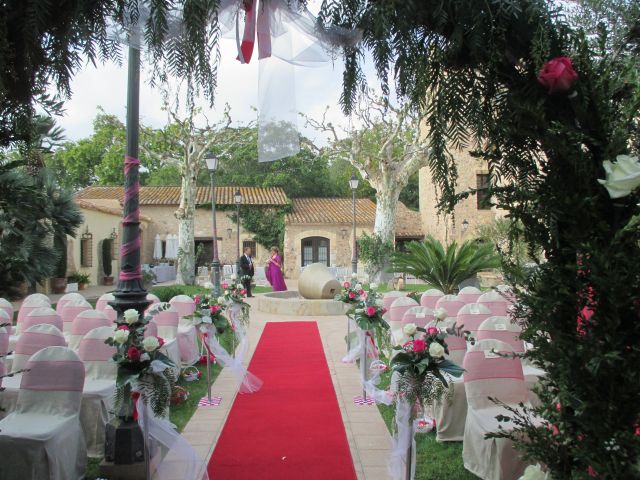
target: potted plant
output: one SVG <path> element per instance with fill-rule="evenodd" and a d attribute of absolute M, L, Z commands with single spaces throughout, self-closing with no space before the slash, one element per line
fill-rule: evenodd
<path fill-rule="evenodd" d="M 51 288 L 54 294 L 60 294 L 65 292 L 67 285 L 66 271 L 67 269 L 67 253 L 66 242 L 56 239 L 56 250 L 59 252 L 60 256 L 56 265 L 54 276 L 51 281 Z"/>
<path fill-rule="evenodd" d="M 148 291 L 152 288 L 153 284 L 156 279 L 156 276 L 154 272 L 150 270 L 146 270 L 144 271 L 143 272 L 143 284 L 144 288 Z"/>
<path fill-rule="evenodd" d="M 111 275 L 112 275 L 112 262 L 111 243 L 111 239 L 105 239 L 102 243 L 102 259 L 104 274 L 103 280 L 103 284 L 108 286 L 113 285 L 114 279 Z"/>
<path fill-rule="evenodd" d="M 87 287 L 85 286 L 90 283 L 90 278 L 89 274 L 85 273 L 77 273 L 77 272 L 68 277 L 68 281 L 72 283 L 76 283 L 78 284 L 78 288 L 79 290 L 83 290 Z"/>

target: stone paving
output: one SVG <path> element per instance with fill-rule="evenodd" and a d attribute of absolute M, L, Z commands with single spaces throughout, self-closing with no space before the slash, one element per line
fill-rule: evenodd
<path fill-rule="evenodd" d="M 353 403 L 353 396 L 363 395 L 357 367 L 353 364 L 345 364 L 340 361 L 346 352 L 344 337 L 346 330 L 346 316 L 305 317 L 267 314 L 257 310 L 257 298 L 249 299 L 253 307 L 251 313 L 251 324 L 249 333 L 250 347 L 246 362 L 247 366 L 267 322 L 308 321 L 317 321 L 329 369 L 334 386 L 355 468 L 359 480 L 381 480 L 390 478 L 387 472 L 386 463 L 391 447 L 391 437 L 376 406 L 372 405 L 359 406 Z M 208 462 L 235 398 L 237 387 L 235 379 L 228 370 L 223 370 L 213 384 L 212 395 L 223 397 L 220 406 L 212 407 L 198 408 L 184 429 L 183 435 L 194 447 L 200 456 Z"/>

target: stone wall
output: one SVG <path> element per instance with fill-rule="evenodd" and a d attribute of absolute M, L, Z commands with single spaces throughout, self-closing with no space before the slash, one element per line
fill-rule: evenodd
<path fill-rule="evenodd" d="M 486 210 L 478 209 L 476 196 L 473 195 L 457 204 L 453 215 L 446 218 L 438 214 L 436 206 L 437 202 L 436 193 L 429 168 L 425 167 L 419 171 L 420 205 L 420 211 L 425 235 L 431 235 L 441 242 L 449 243 L 454 240 L 462 241 L 474 238 L 476 229 L 480 225 L 492 222 L 498 216 L 503 214 L 494 208 Z M 488 168 L 485 161 L 472 157 L 465 151 L 459 151 L 454 155 L 458 171 L 458 181 L 457 192 L 462 192 L 472 188 L 476 188 L 476 174 L 488 174 Z M 469 223 L 465 229 L 463 223 L 464 219 Z"/>

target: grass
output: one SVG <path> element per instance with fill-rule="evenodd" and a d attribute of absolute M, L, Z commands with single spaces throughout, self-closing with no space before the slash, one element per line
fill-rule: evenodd
<path fill-rule="evenodd" d="M 168 285 L 166 286 L 161 286 L 153 287 L 150 291 L 150 293 L 155 294 L 162 301 L 169 301 L 174 296 L 182 294 L 192 296 L 210 294 L 211 291 L 201 286 L 195 285 Z M 259 286 L 252 289 L 252 293 L 256 294 L 267 293 L 272 291 L 271 287 Z"/>
<path fill-rule="evenodd" d="M 462 442 L 437 442 L 435 432 L 416 434 L 416 480 L 438 480 L 445 478 L 456 480 L 476 480 L 479 478 L 464 469 L 462 458 Z M 395 413 L 395 406 L 389 406 L 378 403 L 378 408 L 389 430 L 393 435 L 393 428 Z M 377 388 L 384 389 L 388 388 L 391 377 L 391 372 L 387 371 L 380 376 L 381 381 Z"/>

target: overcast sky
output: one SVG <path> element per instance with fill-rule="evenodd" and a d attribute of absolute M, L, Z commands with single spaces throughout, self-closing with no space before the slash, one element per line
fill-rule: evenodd
<path fill-rule="evenodd" d="M 65 103 L 66 114 L 58 122 L 65 130 L 66 139 L 73 140 L 89 136 L 92 132 L 92 123 L 99 105 L 108 113 L 117 115 L 124 122 L 126 109 L 127 71 L 125 48 L 125 61 L 122 66 L 111 63 L 99 64 L 97 68 L 90 64 L 76 74 L 72 82 L 72 98 Z M 235 40 L 222 39 L 221 44 L 221 57 L 218 75 L 218 86 L 214 110 L 204 111 L 210 120 L 218 118 L 225 104 L 230 103 L 232 120 L 245 123 L 256 118 L 256 112 L 250 108 L 257 106 L 258 75 L 258 63 L 255 55 L 249 65 L 242 65 L 236 59 L 237 54 Z M 341 112 L 338 104 L 342 87 L 343 62 L 339 58 L 334 65 L 328 64 L 319 68 L 295 67 L 297 110 L 313 117 L 319 117 L 326 107 L 330 106 L 328 116 L 334 123 L 346 125 L 347 121 Z M 147 126 L 162 127 L 167 123 L 166 114 L 161 111 L 162 102 L 159 91 L 148 86 L 150 66 L 143 64 L 140 104 L 141 122 Z M 303 129 L 304 120 L 299 119 L 299 126 L 303 134 L 319 143 L 324 143 L 324 136 L 310 129 Z M 311 1 L 310 9 L 317 12 L 319 1 Z"/>

